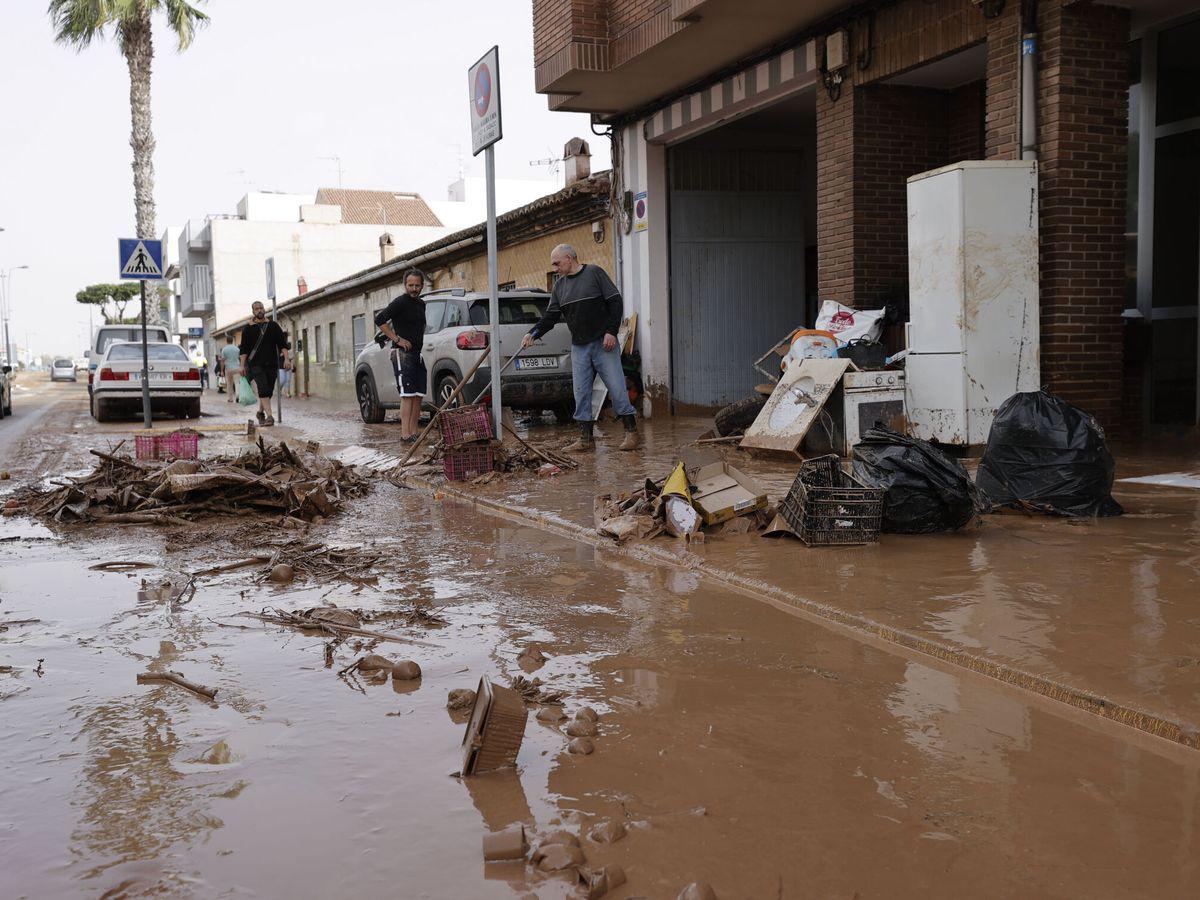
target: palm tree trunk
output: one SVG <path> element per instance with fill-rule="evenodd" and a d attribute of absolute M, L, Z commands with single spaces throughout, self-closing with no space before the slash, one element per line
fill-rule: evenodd
<path fill-rule="evenodd" d="M 153 56 L 152 30 L 149 5 L 143 0 L 139 0 L 137 17 L 121 24 L 121 48 L 127 62 L 130 79 L 130 101 L 132 128 L 130 141 L 133 152 L 133 167 L 137 237 L 144 239 L 157 239 L 154 197 L 154 175 L 153 156 L 155 144 L 152 128 L 151 89 L 151 75 Z M 155 290 L 148 290 L 147 323 L 162 324 Z"/>

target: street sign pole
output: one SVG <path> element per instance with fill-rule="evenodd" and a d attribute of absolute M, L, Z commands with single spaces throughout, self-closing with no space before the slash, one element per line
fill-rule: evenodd
<path fill-rule="evenodd" d="M 275 266 L 274 257 L 269 257 L 265 262 L 267 294 L 272 303 L 271 321 L 278 324 L 277 313 L 277 294 L 275 284 Z M 278 423 L 282 424 L 282 398 L 283 392 L 282 379 L 277 377 L 276 392 L 276 413 L 275 418 Z"/>
<path fill-rule="evenodd" d="M 496 217 L 494 144 L 502 138 L 502 123 L 500 94 L 499 47 L 494 46 L 468 69 L 468 79 L 471 113 L 471 131 L 473 156 L 484 151 L 487 194 L 487 221 L 486 228 L 491 355 L 490 363 L 493 425 L 496 437 L 502 439 L 502 410 L 501 371 L 503 367 L 498 294 L 498 255 Z"/>
<path fill-rule="evenodd" d="M 141 316 L 142 368 L 141 372 L 144 428 L 149 431 L 152 427 L 152 417 L 149 380 L 147 330 L 147 307 L 146 280 L 140 280 L 141 304 Z"/>
<path fill-rule="evenodd" d="M 497 251 L 494 146 L 488 146 L 485 152 L 485 167 L 487 191 L 487 218 L 486 229 L 489 306 L 489 320 L 492 324 L 492 338 L 494 345 L 490 362 L 493 424 L 496 438 L 503 441 L 501 379 L 502 357 L 500 339 L 498 288 L 498 258 Z"/>

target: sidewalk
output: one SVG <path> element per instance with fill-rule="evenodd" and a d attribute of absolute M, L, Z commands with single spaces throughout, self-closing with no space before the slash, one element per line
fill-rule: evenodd
<path fill-rule="evenodd" d="M 1125 517 L 1087 521 L 995 514 L 965 532 L 923 536 L 883 535 L 877 546 L 809 549 L 797 541 L 715 533 L 691 549 L 666 536 L 620 549 L 659 564 L 697 569 L 729 586 L 797 613 L 938 658 L 1169 739 L 1200 747 L 1200 616 L 1193 607 L 1200 566 L 1200 491 L 1117 481 L 1114 494 L 1126 509 Z M 546 479 L 523 475 L 481 486 L 409 478 L 410 485 L 439 490 L 543 527 L 617 549 L 593 530 L 593 496 L 638 486 L 644 478 L 662 478 L 676 462 L 678 449 L 712 427 L 708 418 L 674 417 L 641 423 L 646 446 L 636 453 L 619 453 L 620 424 L 601 425 L 595 455 L 581 457 L 581 468 Z M 279 440 L 293 436 L 320 440 L 327 452 L 353 443 L 401 455 L 397 424 L 363 425 L 351 404 L 298 399 L 285 404 L 284 425 L 261 432 Z M 738 450 L 710 449 L 762 480 L 774 504 L 785 494 L 796 466 L 784 460 L 753 459 Z M 1195 450 L 1189 446 L 1185 455 L 1118 455 L 1118 478 L 1197 469 Z M 521 430 L 531 440 L 563 441 L 574 435 L 572 428 L 546 425 Z M 231 420 L 246 417 L 211 401 L 205 410 Z"/>

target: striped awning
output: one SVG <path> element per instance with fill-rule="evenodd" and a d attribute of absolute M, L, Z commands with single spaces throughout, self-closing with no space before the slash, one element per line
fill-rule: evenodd
<path fill-rule="evenodd" d="M 721 81 L 675 101 L 643 120 L 644 137 L 649 142 L 674 142 L 705 130 L 719 123 L 749 112 L 814 83 L 817 77 L 815 41 L 809 41 L 749 67 Z"/>

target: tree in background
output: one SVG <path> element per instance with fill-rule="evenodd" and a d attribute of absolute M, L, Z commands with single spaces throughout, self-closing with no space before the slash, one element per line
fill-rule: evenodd
<path fill-rule="evenodd" d="M 140 295 L 140 285 L 136 282 L 126 282 L 117 284 L 93 284 L 77 292 L 76 301 L 83 304 L 99 306 L 106 324 L 117 324 L 125 321 L 124 312 L 128 303 Z M 110 313 L 105 307 L 111 303 L 114 312 Z M 150 320 L 150 311 L 148 307 L 148 320 Z M 148 298 L 154 296 L 148 293 Z"/>
<path fill-rule="evenodd" d="M 48 11 L 54 28 L 56 41 L 81 51 L 112 29 L 127 63 L 130 79 L 131 131 L 137 236 L 142 239 L 157 239 L 153 158 L 155 142 L 152 130 L 151 99 L 151 72 L 153 59 L 152 12 L 162 11 L 182 53 L 191 43 L 198 28 L 208 21 L 208 16 L 184 0 L 50 0 Z M 149 303 L 147 311 L 147 321 L 159 325 L 161 318 L 157 303 Z"/>

